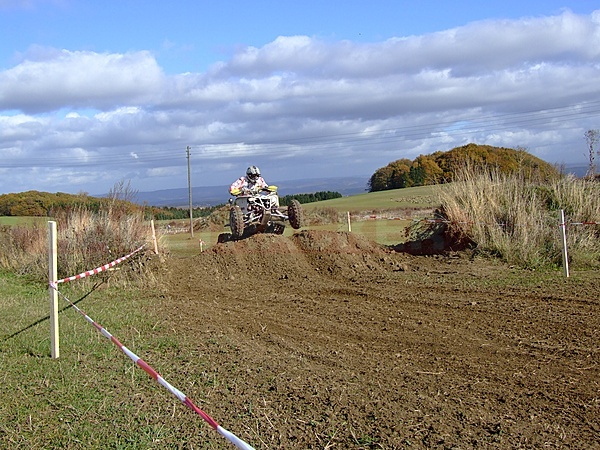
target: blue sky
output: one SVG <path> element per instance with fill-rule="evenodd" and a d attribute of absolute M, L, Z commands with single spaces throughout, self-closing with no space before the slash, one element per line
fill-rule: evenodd
<path fill-rule="evenodd" d="M 123 179 L 139 192 L 187 186 L 186 146 L 191 148 L 193 186 L 227 185 L 251 164 L 259 165 L 267 181 L 305 178 L 329 176 L 368 176 L 391 161 L 446 150 L 469 142 L 525 149 L 550 163 L 586 165 L 585 130 L 600 128 L 600 5 L 591 1 L 351 1 L 150 1 L 0 0 L 0 193 L 30 190 L 103 193 Z"/>

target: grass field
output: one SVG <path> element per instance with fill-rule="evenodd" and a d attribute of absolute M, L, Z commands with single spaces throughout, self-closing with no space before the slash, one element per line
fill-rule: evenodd
<path fill-rule="evenodd" d="M 27 225 L 37 223 L 45 223 L 50 219 L 43 217 L 20 217 L 4 216 L 0 216 L 0 226 L 5 225 L 9 226 L 22 225 Z"/>
<path fill-rule="evenodd" d="M 351 232 L 363 235 L 369 239 L 383 245 L 395 245 L 405 241 L 405 228 L 413 222 L 410 220 L 405 220 L 373 219 L 369 218 L 356 221 L 351 219 L 350 228 Z M 221 232 L 211 231 L 195 231 L 193 238 L 189 233 L 166 234 L 161 239 L 161 244 L 166 247 L 169 251 L 175 254 L 187 256 L 196 254 L 213 246 L 217 243 L 218 236 Z M 320 225 L 311 225 L 301 228 L 307 230 L 349 231 L 348 221 L 341 221 L 343 222 Z M 289 236 L 295 232 L 297 232 L 287 225 L 284 235 Z M 222 232 L 228 232 L 228 228 L 224 227 Z"/>
<path fill-rule="evenodd" d="M 148 426 L 143 423 L 165 407 L 145 397 L 149 395 L 167 401 L 160 387 L 151 385 L 151 380 L 111 343 L 96 331 L 66 302 L 59 303 L 60 343 L 60 359 L 50 359 L 49 301 L 46 287 L 3 272 L 0 276 L 0 330 L 0 364 L 2 368 L 2 392 L 0 396 L 0 448 L 15 449 L 50 448 L 103 448 L 110 441 L 114 448 L 151 448 L 160 439 L 161 431 L 156 425 Z M 137 352 L 145 354 L 160 350 L 168 340 L 162 332 L 163 325 L 155 321 L 149 312 L 147 295 L 141 295 L 138 289 L 103 288 L 102 292 L 87 296 L 91 284 L 84 288 L 85 284 L 61 289 L 74 302 L 78 302 L 83 309 L 92 311 L 93 319 L 104 325 L 116 336 Z M 149 389 L 145 394 L 135 394 L 134 399 L 124 400 L 115 387 L 128 387 L 133 393 L 141 382 Z M 147 410 L 148 418 L 139 418 L 140 404 L 148 401 L 155 405 Z M 115 427 L 106 426 L 107 423 L 119 424 Z"/>
<path fill-rule="evenodd" d="M 349 211 L 351 214 L 364 211 L 383 211 L 413 208 L 434 208 L 438 206 L 436 190 L 441 188 L 438 186 L 424 186 L 404 189 L 399 189 L 361 194 L 317 202 L 304 204 L 303 207 L 308 211 L 319 208 L 332 208 L 342 212 Z"/>

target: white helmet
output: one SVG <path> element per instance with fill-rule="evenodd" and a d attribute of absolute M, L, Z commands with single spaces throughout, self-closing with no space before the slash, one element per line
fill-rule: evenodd
<path fill-rule="evenodd" d="M 253 182 L 256 182 L 260 176 L 260 170 L 256 165 L 255 167 L 254 165 L 247 168 L 246 175 L 249 180 Z"/>

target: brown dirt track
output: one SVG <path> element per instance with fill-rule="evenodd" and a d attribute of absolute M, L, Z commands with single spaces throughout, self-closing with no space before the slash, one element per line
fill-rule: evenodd
<path fill-rule="evenodd" d="M 193 376 L 205 377 L 204 386 L 186 393 L 207 403 L 198 403 L 223 426 L 259 449 L 276 449 L 533 448 L 600 448 L 600 274 L 596 271 L 563 278 L 562 273 L 538 274 L 458 253 L 441 256 L 414 256 L 392 252 L 350 233 L 302 231 L 291 237 L 263 234 L 240 241 L 219 244 L 192 258 L 170 258 L 165 301 L 172 307 L 160 308 L 175 332 L 197 337 L 196 362 L 204 361 L 205 369 Z"/>

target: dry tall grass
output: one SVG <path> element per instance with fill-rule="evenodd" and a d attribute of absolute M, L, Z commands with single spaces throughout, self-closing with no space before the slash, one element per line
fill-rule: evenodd
<path fill-rule="evenodd" d="M 484 171 L 467 168 L 457 176 L 456 181 L 439 191 L 443 214 L 449 221 L 450 232 L 470 239 L 475 242 L 479 251 L 496 256 L 510 263 L 532 268 L 561 265 L 562 245 L 560 231 L 560 209 L 565 211 L 567 226 L 567 242 L 571 262 L 583 266 L 600 267 L 600 225 L 575 225 L 576 222 L 600 222 L 600 184 L 570 176 L 561 177 L 545 182 L 534 181 L 520 173 L 508 175 L 492 170 Z"/>
<path fill-rule="evenodd" d="M 103 265 L 129 253 L 144 244 L 148 244 L 148 249 L 152 248 L 152 229 L 144 219 L 142 210 L 134 212 L 121 208 L 117 202 L 98 213 L 94 213 L 84 208 L 76 208 L 72 210 L 58 212 L 52 220 L 57 222 L 58 246 L 58 262 L 59 278 L 74 275 Z M 46 279 L 48 272 L 48 232 L 46 223 L 7 227 L 0 232 L 0 268 L 32 276 L 38 279 Z"/>

